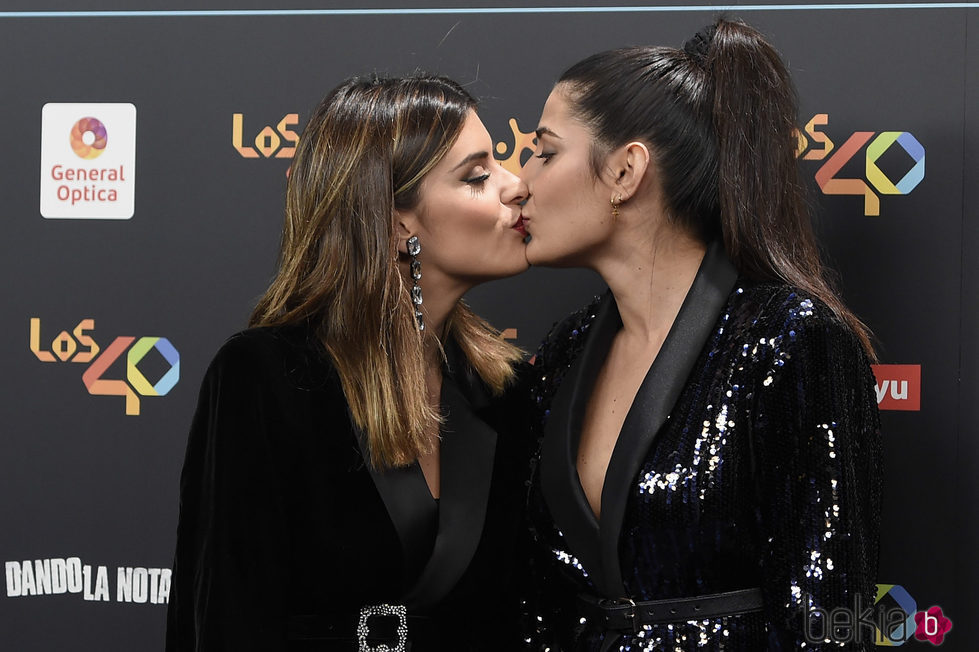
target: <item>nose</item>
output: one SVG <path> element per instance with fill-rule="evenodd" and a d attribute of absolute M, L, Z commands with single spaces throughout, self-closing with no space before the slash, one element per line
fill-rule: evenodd
<path fill-rule="evenodd" d="M 527 185 L 521 177 L 514 174 L 501 166 L 501 170 L 505 177 L 505 181 L 502 185 L 501 194 L 501 202 L 505 204 L 522 204 L 529 196 L 529 191 Z"/>

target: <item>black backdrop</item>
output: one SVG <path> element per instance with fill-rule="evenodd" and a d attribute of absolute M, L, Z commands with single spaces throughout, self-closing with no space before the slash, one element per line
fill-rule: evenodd
<path fill-rule="evenodd" d="M 690 3 L 572 7 L 544 1 L 530 8 L 494 9 L 449 2 L 356 3 L 306 2 L 309 13 L 290 13 L 259 2 L 208 1 L 209 14 L 194 2 L 139 3 L 153 14 L 131 15 L 132 3 L 90 1 L 82 14 L 73 2 L 0 2 L 0 101 L 2 198 L 0 352 L 0 552 L 7 590 L 0 592 L 0 650 L 162 650 L 167 568 L 173 553 L 179 467 L 199 382 L 211 355 L 228 335 L 240 329 L 273 271 L 280 223 L 289 141 L 323 93 L 349 75 L 374 71 L 397 73 L 422 68 L 456 77 L 483 101 L 480 115 L 512 165 L 520 158 L 509 123 L 531 133 L 551 84 L 564 67 L 593 51 L 635 43 L 678 45 L 723 8 Z M 979 541 L 971 503 L 979 491 L 979 443 L 972 417 L 979 387 L 977 285 L 979 134 L 979 4 L 735 5 L 729 11 L 767 32 L 789 62 L 802 99 L 803 169 L 813 181 L 821 237 L 846 299 L 879 337 L 882 366 L 878 371 L 885 445 L 885 496 L 880 583 L 902 585 L 922 609 L 939 604 L 955 624 L 943 647 L 966 650 L 975 644 L 979 569 L 971 556 Z M 477 310 L 531 351 L 551 323 L 601 289 L 600 280 L 587 272 L 535 269 L 519 277 L 476 288 L 468 297 Z M 84 116 L 102 121 L 109 143 L 98 158 L 82 159 L 70 148 L 69 128 Z M 54 179 L 52 165 L 68 168 L 123 168 L 124 181 Z M 118 190 L 116 203 L 71 202 L 70 190 Z M 135 130 L 118 117 L 129 110 L 108 104 L 134 106 Z M 41 210 L 45 200 L 59 213 L 88 213 L 72 219 Z M 100 348 L 93 360 L 83 361 L 92 341 Z"/>

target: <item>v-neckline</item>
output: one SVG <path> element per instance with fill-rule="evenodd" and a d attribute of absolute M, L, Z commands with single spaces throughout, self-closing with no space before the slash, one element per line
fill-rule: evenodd
<path fill-rule="evenodd" d="M 615 304 L 614 316 L 617 324 L 606 345 L 601 350 L 601 362 L 590 379 L 590 383 L 587 389 L 588 398 L 581 416 L 581 422 L 576 425 L 575 432 L 576 438 L 572 445 L 574 452 L 575 469 L 580 489 L 594 516 L 597 524 L 601 524 L 601 515 L 595 513 L 581 477 L 581 470 L 578 464 L 581 454 L 582 441 L 585 433 L 585 427 L 588 421 L 589 409 L 600 409 L 592 405 L 597 383 L 611 354 L 616 339 L 621 332 L 624 324 Z M 633 394 L 615 436 L 602 477 L 598 498 L 599 511 L 604 511 L 602 504 L 602 499 L 608 479 L 608 469 L 623 431 L 635 404 L 640 397 L 640 392 L 665 342 L 665 338 L 653 357 L 645 368 Z"/>
<path fill-rule="evenodd" d="M 400 600 L 411 609 L 425 609 L 441 600 L 452 588 L 468 567 L 481 537 L 486 516 L 495 460 L 497 433 L 478 416 L 491 404 L 486 390 L 470 368 L 457 344 L 451 340 L 445 345 L 448 369 L 443 377 L 440 395 L 440 406 L 444 419 L 441 430 L 440 463 L 440 498 L 434 498 L 417 461 L 406 467 L 379 471 L 367 466 L 400 539 L 405 560 L 406 579 L 414 578 Z M 361 433 L 357 438 L 363 452 L 367 451 Z"/>
<path fill-rule="evenodd" d="M 541 482 L 543 494 L 557 526 L 567 540 L 572 551 L 587 571 L 596 589 L 609 597 L 622 597 L 623 591 L 618 555 L 618 541 L 631 485 L 656 436 L 672 409 L 737 280 L 737 273 L 720 244 L 716 242 L 710 245 L 691 287 L 658 354 L 647 370 L 620 429 L 604 477 L 601 498 L 601 519 L 596 517 L 585 494 L 576 468 L 584 415 L 597 375 L 622 324 L 614 298 L 608 291 L 598 306 L 582 351 L 568 370 L 552 402 L 542 449 Z"/>

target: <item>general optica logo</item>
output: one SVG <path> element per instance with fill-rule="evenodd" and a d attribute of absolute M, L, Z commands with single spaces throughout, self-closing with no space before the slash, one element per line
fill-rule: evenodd
<path fill-rule="evenodd" d="M 76 122 L 73 126 L 70 133 L 70 142 L 72 150 L 81 158 L 89 160 L 94 159 L 101 155 L 105 149 L 107 142 L 107 133 L 104 124 L 96 118 L 90 117 L 85 117 Z"/>
<path fill-rule="evenodd" d="M 128 219 L 134 215 L 136 110 L 132 104 L 114 103 L 77 104 L 73 103 L 47 103 L 42 109 L 40 192 L 40 213 L 44 218 Z"/>
<path fill-rule="evenodd" d="M 920 411 L 921 389 L 921 365 L 897 364 L 879 364 L 871 366 L 875 377 L 875 389 L 879 410 Z"/>
<path fill-rule="evenodd" d="M 864 197 L 864 214 L 868 216 L 880 216 L 880 195 L 906 195 L 919 185 L 925 176 L 925 148 L 912 133 L 895 131 L 874 132 L 870 131 L 856 131 L 838 148 L 826 133 L 816 128 L 829 125 L 828 114 L 816 114 L 806 125 L 803 132 L 798 133 L 799 144 L 797 155 L 804 159 L 816 161 L 826 159 L 815 175 L 816 182 L 823 193 L 829 195 L 851 195 Z M 898 159 L 902 157 L 905 169 L 896 182 L 880 168 L 881 159 L 891 151 L 896 151 Z M 863 178 L 840 176 L 847 163 L 863 149 Z"/>
<path fill-rule="evenodd" d="M 91 395 L 120 396 L 125 398 L 125 414 L 130 415 L 140 415 L 140 397 L 166 396 L 179 381 L 180 371 L 180 354 L 169 340 L 163 337 L 145 337 L 118 336 L 103 350 L 89 334 L 96 327 L 93 319 L 80 320 L 71 333 L 64 329 L 46 345 L 42 346 L 42 327 L 40 318 L 30 318 L 30 349 L 41 362 L 65 362 L 90 364 L 82 376 L 83 384 Z M 156 351 L 167 368 L 152 383 L 140 365 L 152 351 Z M 116 361 L 121 359 L 125 352 L 125 380 L 105 377 Z"/>

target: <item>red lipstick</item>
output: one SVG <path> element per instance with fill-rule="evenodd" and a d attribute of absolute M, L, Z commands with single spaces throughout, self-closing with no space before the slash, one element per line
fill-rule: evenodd
<path fill-rule="evenodd" d="M 522 215 L 518 219 L 516 223 L 510 228 L 512 228 L 520 233 L 524 237 L 528 236 L 526 229 L 524 225 L 524 219 Z"/>

